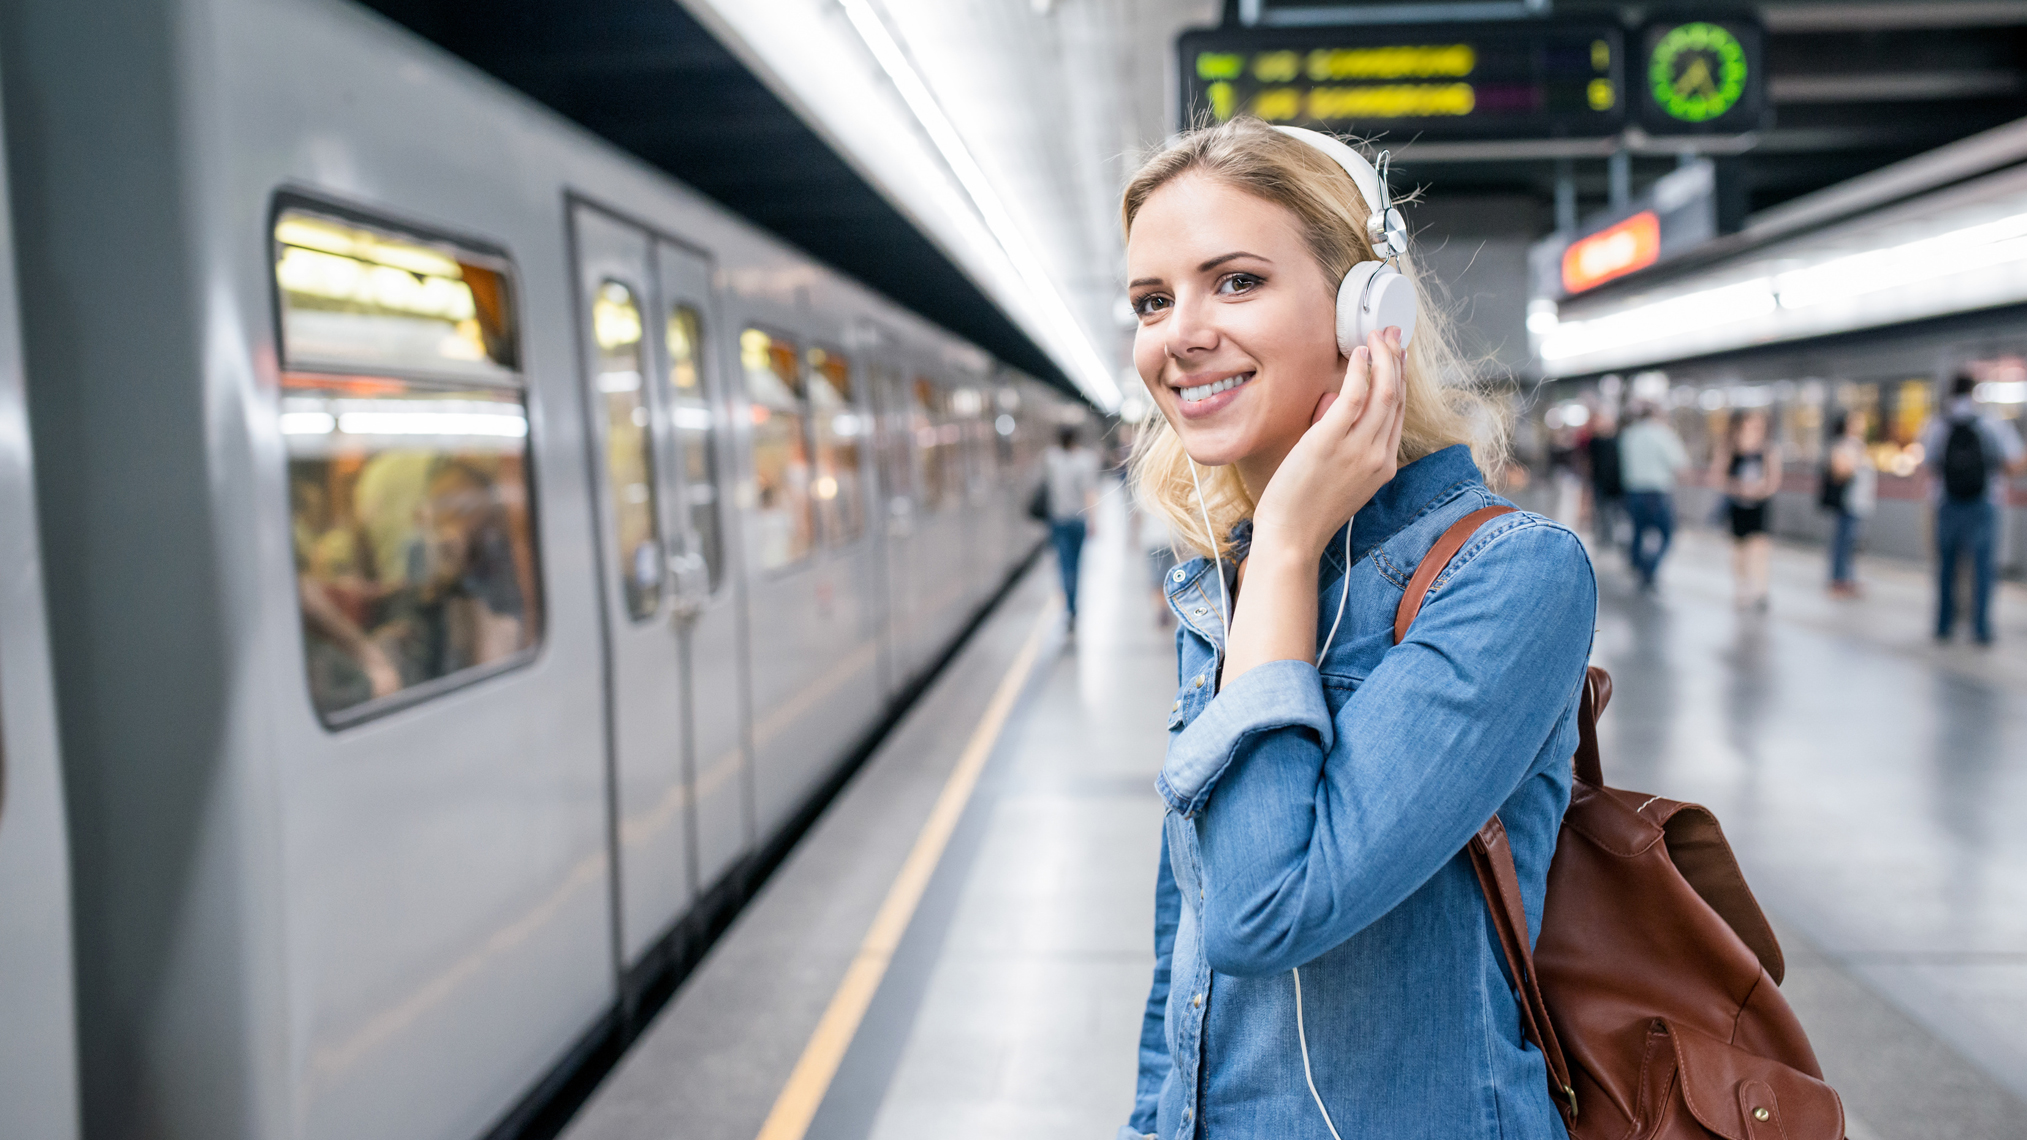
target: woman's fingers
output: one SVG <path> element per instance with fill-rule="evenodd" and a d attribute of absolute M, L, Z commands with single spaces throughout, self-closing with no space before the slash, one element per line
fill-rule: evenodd
<path fill-rule="evenodd" d="M 1316 423 L 1330 422 L 1337 432 L 1346 432 L 1361 415 L 1370 398 L 1372 383 L 1372 354 L 1368 346 L 1359 346 L 1350 354 L 1341 386 L 1336 398 L 1325 407 L 1321 405 Z"/>

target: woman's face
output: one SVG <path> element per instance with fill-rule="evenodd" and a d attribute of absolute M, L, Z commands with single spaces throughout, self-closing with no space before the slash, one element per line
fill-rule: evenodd
<path fill-rule="evenodd" d="M 1335 282 L 1328 280 L 1310 251 L 1292 212 L 1202 174 L 1186 174 L 1152 193 L 1134 220 L 1127 244 L 1129 297 L 1139 320 L 1134 352 L 1136 369 L 1192 459 L 1205 465 L 1266 461 L 1269 474 L 1310 425 L 1322 395 L 1340 389 L 1346 365 L 1335 344 Z"/>
<path fill-rule="evenodd" d="M 1749 414 L 1742 420 L 1738 434 L 1738 448 L 1742 451 L 1756 451 L 1763 445 L 1766 437 L 1767 422 L 1763 414 L 1755 412 Z"/>

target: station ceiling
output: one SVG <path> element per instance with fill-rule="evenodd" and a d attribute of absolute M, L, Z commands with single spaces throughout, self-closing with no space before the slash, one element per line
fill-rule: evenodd
<path fill-rule="evenodd" d="M 674 0 L 361 0 L 374 9 L 623 149 L 677 177 L 755 224 L 969 340 L 1013 366 L 1074 392 L 1061 368 L 923 233 Z"/>
<path fill-rule="evenodd" d="M 756 75 L 754 44 L 720 42 L 742 0 L 361 0 L 373 8 L 791 242 L 1022 369 L 1071 388 L 1064 353 L 1019 314 L 1019 300 L 910 205 L 909 186 L 875 185 L 864 155 L 841 155 L 819 108 L 790 106 L 780 76 Z M 1119 315 L 1123 254 L 1116 228 L 1116 189 L 1139 156 L 1176 123 L 1173 37 L 1184 28 L 1323 7 L 1360 21 L 1454 15 L 1621 12 L 1624 5 L 1596 0 L 1482 0 L 1469 4 L 1362 0 L 872 0 L 1025 230 L 1084 332 L 1112 366 L 1124 366 L 1131 325 Z M 1720 161 L 1736 219 L 2027 115 L 2027 0 L 1765 0 L 1756 6 L 1769 28 L 1768 75 L 1776 122 L 1743 154 Z M 1408 145 L 1397 168 L 1435 202 L 1552 201 L 1557 160 L 1519 148 L 1435 155 Z M 758 10 L 832 15 L 843 66 L 870 67 L 841 15 L 845 0 L 767 0 Z M 1608 191 L 1605 161 L 1573 161 L 1582 211 L 1602 208 Z M 1675 166 L 1671 153 L 1635 157 L 1633 191 Z M 1549 210 L 1499 213 L 1545 229 Z"/>

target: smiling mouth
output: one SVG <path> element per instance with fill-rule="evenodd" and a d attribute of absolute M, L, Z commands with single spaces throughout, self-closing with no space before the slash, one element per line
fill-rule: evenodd
<path fill-rule="evenodd" d="M 1237 387 L 1251 380 L 1255 376 L 1255 372 L 1247 372 L 1212 382 L 1190 387 L 1178 387 L 1176 391 L 1184 404 L 1196 403 Z"/>

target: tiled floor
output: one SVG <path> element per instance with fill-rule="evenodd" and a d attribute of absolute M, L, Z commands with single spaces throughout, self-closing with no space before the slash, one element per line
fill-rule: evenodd
<path fill-rule="evenodd" d="M 1785 933 L 1794 970 L 1788 987 L 1852 1113 L 1852 1138 L 2027 1137 L 2027 847 L 2027 691 L 2027 591 L 2008 586 L 2001 600 L 2001 645 L 1991 650 L 1931 644 L 1929 583 L 1919 569 L 1867 563 L 1868 598 L 1852 604 L 1825 596 L 1818 551 L 1778 550 L 1773 608 L 1741 615 L 1730 605 L 1724 540 L 1690 531 L 1680 541 L 1657 595 L 1639 595 L 1615 558 L 1599 558 L 1602 606 L 1595 657 L 1619 682 L 1603 733 L 1613 782 L 1710 804 L 1724 821 L 1754 884 Z M 991 820 L 874 1129 L 874 1138 L 1110 1136 L 1129 1106 L 1134 1036 L 1149 965 L 1149 892 L 1160 807 L 1146 783 L 1158 766 L 1174 663 L 1167 632 L 1154 629 L 1140 589 L 1145 577 L 1111 517 L 1086 553 L 1084 624 L 1027 707 L 987 788 Z"/>

